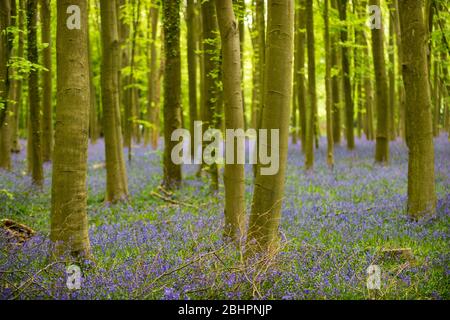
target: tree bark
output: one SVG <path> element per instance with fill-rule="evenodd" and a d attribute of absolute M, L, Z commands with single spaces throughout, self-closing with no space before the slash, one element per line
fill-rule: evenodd
<path fill-rule="evenodd" d="M 330 41 L 329 18 L 329 0 L 324 0 L 323 19 L 324 17 L 324 39 L 326 59 L 325 89 L 326 91 L 326 116 L 327 138 L 327 162 L 328 166 L 332 168 L 334 165 L 334 150 L 332 114 L 332 94 L 331 71 L 331 46 Z"/>
<path fill-rule="evenodd" d="M 333 40 L 331 44 L 331 57 L 332 69 L 335 70 L 332 79 L 332 94 L 333 106 L 332 110 L 333 118 L 333 138 L 334 144 L 340 144 L 341 140 L 341 91 L 342 79 L 341 74 L 342 64 L 339 62 L 342 61 L 342 51 L 339 45 L 339 32 L 334 32 L 332 36 Z M 331 5 L 333 9 L 337 10 L 338 8 L 337 0 L 332 0 Z"/>
<path fill-rule="evenodd" d="M 309 102 L 307 107 L 306 126 L 306 139 L 305 162 L 305 166 L 306 170 L 312 170 L 314 165 L 314 142 L 317 112 L 316 80 L 315 59 L 315 50 L 313 10 L 313 4 L 312 0 L 306 0 L 306 22 L 307 42 L 308 64 L 308 90 Z"/>
<path fill-rule="evenodd" d="M 164 173 L 163 184 L 167 189 L 177 188 L 181 185 L 182 177 L 181 170 L 181 166 L 172 162 L 171 157 L 171 152 L 177 143 L 171 140 L 171 135 L 174 130 L 181 128 L 181 70 L 180 47 L 180 18 L 179 14 L 180 4 L 180 0 L 175 0 L 171 1 L 163 1 L 164 41 L 165 65 L 164 88 L 164 137 L 165 141 L 164 148 Z"/>
<path fill-rule="evenodd" d="M 48 44 L 42 51 L 42 66 L 47 70 L 42 72 L 41 77 L 42 75 L 42 157 L 44 162 L 51 161 L 53 150 L 53 135 L 52 112 L 52 51 L 51 28 L 51 0 L 40 0 L 40 9 L 42 25 L 41 38 L 42 44 Z"/>
<path fill-rule="evenodd" d="M 29 100 L 31 139 L 30 150 L 32 180 L 34 185 L 42 186 L 44 178 L 43 175 L 42 154 L 41 143 L 41 126 L 39 86 L 39 75 L 37 70 L 31 70 L 29 75 L 28 84 L 29 92 L 28 94 Z M 27 19 L 28 41 L 28 61 L 34 64 L 38 64 L 37 29 L 37 0 L 27 0 Z"/>
<path fill-rule="evenodd" d="M 197 57 L 196 53 L 197 49 L 197 43 L 196 32 L 197 30 L 195 25 L 196 19 L 195 4 L 195 0 L 187 0 L 187 11 L 186 15 L 187 31 L 187 40 L 188 62 L 189 91 L 189 106 L 190 128 L 191 137 L 195 136 L 194 135 L 194 122 L 198 120 L 197 86 Z M 195 151 L 195 145 L 191 142 L 191 155 L 194 155 Z"/>
<path fill-rule="evenodd" d="M 61 245 L 73 255 L 89 256 L 90 246 L 88 232 L 87 203 L 87 189 L 86 185 L 87 169 L 87 158 L 89 123 L 90 85 L 88 50 L 88 20 L 87 0 L 57 0 L 57 7 L 57 101 L 55 129 L 55 141 L 52 178 L 51 235 L 51 240 Z M 76 5 L 80 8 L 81 16 L 80 29 L 71 30 L 67 28 L 66 23 L 68 17 L 66 10 L 71 5 Z"/>
<path fill-rule="evenodd" d="M 220 87 L 219 89 L 220 57 L 220 43 L 217 37 L 219 32 L 214 0 L 203 1 L 201 6 L 203 27 L 203 34 L 204 84 L 204 99 L 202 109 L 203 132 L 210 128 L 217 128 L 220 121 L 219 116 L 220 112 L 219 103 Z M 216 164 L 212 164 L 207 169 L 211 176 L 211 186 L 214 191 L 218 190 L 218 168 Z M 204 147 L 207 145 L 205 141 Z"/>
<path fill-rule="evenodd" d="M 123 200 L 128 196 L 127 178 L 123 152 L 123 144 L 120 117 L 119 87 L 120 49 L 119 45 L 118 24 L 116 0 L 100 0 L 101 16 L 102 48 L 102 64 L 101 68 L 102 78 L 102 97 L 105 145 L 107 179 L 106 202 L 115 202 Z"/>
<path fill-rule="evenodd" d="M 265 89 L 265 104 L 262 113 L 262 129 L 278 129 L 280 138 L 279 145 L 279 171 L 274 175 L 264 175 L 258 170 L 255 182 L 255 188 L 247 238 L 248 249 L 250 254 L 259 251 L 273 253 L 278 249 L 278 231 L 283 197 L 289 135 L 290 108 L 292 89 L 293 48 L 294 26 L 294 2 L 290 0 L 268 0 L 267 54 L 265 70 L 267 79 L 272 79 L 266 82 Z M 268 148 L 272 146 L 273 141 L 268 142 Z M 262 167 L 258 164 L 258 169 Z"/>
<path fill-rule="evenodd" d="M 223 80 L 225 111 L 225 129 L 244 129 L 244 121 L 241 82 L 241 66 L 240 62 L 241 56 L 240 50 L 239 29 L 233 9 L 232 0 L 216 0 L 216 7 L 219 27 L 222 41 L 223 63 Z M 225 164 L 224 178 L 225 190 L 225 227 L 224 234 L 226 238 L 230 238 L 238 241 L 244 233 L 245 223 L 245 187 L 244 164 Z M 234 154 L 237 154 L 237 145 L 235 143 Z"/>
<path fill-rule="evenodd" d="M 347 146 L 349 150 L 353 150 L 355 148 L 354 135 L 354 106 L 352 98 L 352 93 L 350 76 L 350 69 L 349 48 L 347 43 L 348 39 L 348 27 L 346 26 L 342 28 L 340 35 L 342 44 L 342 64 L 343 82 L 343 86 L 345 102 L 345 120 L 346 132 Z M 340 19 L 342 22 L 347 23 L 347 6 L 348 0 L 338 0 L 338 6 Z"/>
<path fill-rule="evenodd" d="M 9 109 L 12 109 L 11 103 L 9 103 L 10 82 L 9 75 L 10 71 L 7 65 L 12 51 L 12 45 L 9 34 L 5 30 L 11 26 L 12 20 L 11 15 L 12 5 L 10 0 L 5 0 L 0 2 L 0 28 L 1 32 L 0 37 L 0 168 L 10 170 L 11 168 L 10 144 L 11 140 L 11 118 L 9 115 Z"/>
<path fill-rule="evenodd" d="M 407 132 L 406 140 L 409 151 L 408 174 L 408 214 L 414 219 L 435 215 L 436 205 L 435 176 L 434 167 L 434 151 L 432 125 L 431 102 L 427 62 L 427 28 L 424 21 L 422 0 L 401 0 L 399 4 L 400 21 L 403 47 L 409 50 L 403 50 L 402 60 L 403 66 L 403 78 L 406 95 L 406 110 Z"/>
<path fill-rule="evenodd" d="M 389 160 L 389 112 L 390 108 L 389 104 L 388 87 L 388 83 L 386 74 L 386 70 L 384 50 L 384 44 L 383 27 L 381 22 L 381 29 L 372 28 L 372 48 L 374 63 L 376 85 L 377 121 L 376 143 L 375 160 L 377 163 L 387 164 Z M 380 0 L 370 0 L 370 4 L 380 6 Z"/>

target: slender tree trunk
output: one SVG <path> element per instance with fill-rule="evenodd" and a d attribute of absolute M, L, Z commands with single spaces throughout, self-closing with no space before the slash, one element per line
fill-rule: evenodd
<path fill-rule="evenodd" d="M 94 70 L 92 58 L 93 54 L 92 53 L 92 47 L 90 39 L 90 30 L 92 30 L 90 26 L 89 19 L 88 20 L 88 27 L 89 31 L 88 32 L 87 41 L 89 56 L 88 54 L 89 64 L 90 90 L 89 113 L 89 135 L 91 143 L 95 144 L 99 137 L 99 131 L 98 118 L 97 107 L 96 90 L 94 82 Z M 90 9 L 89 11 L 90 5 L 88 0 L 88 15 L 89 17 Z"/>
<path fill-rule="evenodd" d="M 150 11 L 150 23 L 151 27 L 150 46 L 150 55 L 148 79 L 148 107 L 147 111 L 149 116 L 149 121 L 151 126 L 149 130 L 147 130 L 148 134 L 148 142 L 151 142 L 152 147 L 155 151 L 158 145 L 159 133 L 159 110 L 160 72 L 158 65 L 158 59 L 157 44 L 156 46 L 158 28 L 160 5 L 156 1 L 152 1 Z M 165 62 L 161 54 L 161 63 Z"/>
<path fill-rule="evenodd" d="M 216 0 L 216 8 L 222 43 L 223 61 L 223 79 L 225 110 L 225 129 L 244 129 L 244 121 L 241 82 L 241 66 L 240 62 L 241 56 L 240 50 L 239 29 L 233 9 L 232 0 Z M 230 238 L 238 241 L 244 233 L 245 223 L 245 189 L 244 164 L 226 164 L 225 166 L 224 178 L 225 190 L 225 229 L 224 234 L 226 238 Z M 238 144 L 236 143 L 234 149 L 234 153 L 236 156 Z"/>
<path fill-rule="evenodd" d="M 10 85 L 8 62 L 11 54 L 12 46 L 9 35 L 5 30 L 11 25 L 12 21 L 11 17 L 12 5 L 10 0 L 3 0 L 0 4 L 0 85 L 0 168 L 10 170 L 11 168 L 10 144 L 11 140 L 11 117 L 9 116 L 12 103 L 8 102 Z"/>
<path fill-rule="evenodd" d="M 339 33 L 335 31 L 332 36 L 331 51 L 331 57 L 332 69 L 335 70 L 332 76 L 332 102 L 333 138 L 334 144 L 340 144 L 341 140 L 341 89 L 342 79 L 340 75 L 341 73 L 341 68 L 342 64 L 339 62 L 343 59 L 341 57 L 342 53 L 339 44 Z M 331 7 L 337 11 L 338 7 L 337 0 L 331 0 Z"/>
<path fill-rule="evenodd" d="M 14 100 L 12 127 L 11 138 L 12 144 L 11 151 L 18 154 L 21 150 L 21 146 L 19 140 L 19 133 L 20 113 L 22 106 L 22 100 L 23 74 L 16 74 L 19 76 L 13 80 L 13 85 L 15 89 Z M 18 3 L 19 7 L 17 11 L 18 27 L 20 31 L 18 35 L 18 39 L 17 58 L 24 58 L 24 20 L 25 0 L 19 0 Z"/>
<path fill-rule="evenodd" d="M 217 38 L 218 28 L 215 6 L 213 0 L 203 1 L 201 7 L 202 11 L 203 33 L 203 47 L 204 69 L 204 104 L 202 107 L 202 111 L 203 131 L 204 131 L 210 128 L 217 128 L 219 123 L 218 114 L 220 113 L 219 108 L 219 84 L 218 75 L 220 71 L 220 64 L 219 60 L 220 50 L 220 45 Z M 212 164 L 208 168 L 212 181 L 212 190 L 218 190 L 218 168 L 216 164 Z M 203 147 L 204 149 L 206 146 L 206 142 Z"/>
<path fill-rule="evenodd" d="M 57 48 L 58 52 L 57 61 L 57 99 L 55 137 L 52 180 L 51 232 L 50 237 L 52 241 L 64 246 L 64 249 L 75 255 L 89 256 L 90 246 L 88 232 L 87 205 L 87 189 L 86 184 L 90 94 L 90 87 L 88 39 L 88 20 L 87 0 L 57 0 Z M 67 8 L 72 5 L 77 5 L 80 9 L 80 29 L 69 30 L 66 23 L 68 17 Z"/>
<path fill-rule="evenodd" d="M 372 47 L 374 63 L 376 86 L 377 120 L 376 145 L 375 158 L 375 162 L 387 164 L 389 160 L 389 112 L 390 108 L 389 104 L 388 87 L 388 83 L 386 73 L 386 69 L 384 51 L 384 46 L 383 25 L 380 29 L 372 28 Z M 380 6 L 380 0 L 370 0 L 370 4 Z"/>
<path fill-rule="evenodd" d="M 402 76 L 402 49 L 403 51 L 400 23 L 398 4 L 398 0 L 393 0 L 394 27 L 396 35 L 397 57 L 397 72 L 398 76 L 401 80 Z M 397 100 L 398 108 L 398 128 L 400 136 L 405 139 L 405 93 L 404 87 L 402 82 L 403 81 L 398 81 L 397 87 L 398 97 L 398 102 Z"/>
<path fill-rule="evenodd" d="M 435 214 L 436 206 L 435 176 L 434 169 L 434 150 L 432 130 L 431 100 L 429 88 L 426 49 L 427 31 L 423 16 L 423 5 L 421 0 L 401 0 L 399 6 L 400 20 L 403 46 L 409 50 L 403 50 L 403 78 L 406 94 L 407 143 L 409 150 L 408 179 L 408 214 L 415 219 Z"/>
<path fill-rule="evenodd" d="M 389 139 L 392 141 L 396 139 L 396 132 L 395 127 L 396 113 L 397 107 L 395 96 L 396 98 L 396 92 L 395 69 L 396 63 L 395 58 L 395 54 L 394 37 L 395 39 L 394 23 L 395 23 L 393 14 L 390 10 L 389 29 L 389 39 L 388 52 L 389 66 L 388 70 L 389 102 Z"/>
<path fill-rule="evenodd" d="M 346 26 L 342 28 L 340 36 L 343 44 L 342 49 L 342 64 L 343 80 L 343 84 L 345 103 L 345 119 L 347 146 L 349 150 L 353 150 L 355 148 L 354 135 L 354 107 L 352 99 L 351 84 L 349 49 L 349 48 L 346 42 L 348 41 L 348 27 Z M 338 0 L 338 6 L 340 18 L 341 22 L 347 23 L 347 6 L 348 0 Z"/>
<path fill-rule="evenodd" d="M 102 48 L 102 97 L 105 145 L 107 179 L 106 202 L 115 202 L 120 201 L 126 198 L 128 194 L 127 178 L 123 152 L 123 144 L 120 117 L 119 86 L 119 61 L 120 53 L 118 29 L 117 7 L 116 0 L 100 0 L 101 16 Z"/>
<path fill-rule="evenodd" d="M 265 0 L 255 0 L 255 32 L 257 32 L 257 40 L 256 42 L 258 50 L 255 52 L 256 68 L 258 69 L 256 74 L 257 78 L 255 82 L 257 101 L 256 107 L 254 108 L 254 112 L 255 124 L 256 122 L 255 128 L 259 128 L 261 124 L 261 112 L 263 108 L 264 104 L 264 78 L 265 76 L 264 71 L 266 51 L 266 36 L 265 7 Z"/>
<path fill-rule="evenodd" d="M 307 113 L 306 87 L 305 86 L 305 54 L 306 32 L 306 10 L 305 12 L 306 5 L 305 0 L 299 0 L 299 16 L 298 35 L 297 33 L 298 41 L 298 49 L 296 55 L 297 60 L 298 58 L 297 81 L 297 100 L 299 112 L 300 120 L 300 130 L 301 138 L 302 150 L 305 154 L 306 149 Z"/>
<path fill-rule="evenodd" d="M 197 31 L 195 24 L 196 21 L 195 2 L 194 0 L 187 0 L 187 11 L 186 15 L 187 29 L 188 72 L 189 80 L 189 105 L 190 125 L 190 129 L 191 137 L 195 136 L 194 135 L 194 123 L 198 118 L 197 88 L 197 58 L 196 54 L 197 48 L 197 41 L 195 32 Z M 195 145 L 191 142 L 191 155 L 194 155 L 195 151 Z"/>
<path fill-rule="evenodd" d="M 439 68 L 439 64 L 437 58 L 436 56 L 433 65 L 434 72 L 433 79 L 433 95 L 434 99 L 433 114 L 433 136 L 435 137 L 439 136 L 440 108 L 440 95 L 439 93 L 440 89 Z"/>
<path fill-rule="evenodd" d="M 43 175 L 42 154 L 41 143 L 41 124 L 40 107 L 39 84 L 39 75 L 37 70 L 30 70 L 28 83 L 29 93 L 28 92 L 30 114 L 31 142 L 30 154 L 32 161 L 31 169 L 33 184 L 38 186 L 42 186 L 44 178 Z M 28 41 L 28 59 L 31 63 L 38 64 L 37 29 L 37 0 L 27 0 L 27 19 Z"/>
<path fill-rule="evenodd" d="M 315 47 L 314 31 L 313 8 L 313 4 L 312 0 L 306 0 L 306 23 L 307 41 L 308 63 L 308 91 L 309 101 L 307 110 L 306 137 L 305 162 L 305 168 L 308 170 L 312 170 L 314 165 L 314 140 L 317 117 L 317 101 L 316 90 Z"/>
<path fill-rule="evenodd" d="M 326 116 L 327 138 L 327 163 L 330 167 L 334 167 L 334 148 L 332 120 L 332 94 L 331 71 L 331 46 L 330 41 L 329 18 L 329 0 L 324 0 L 324 38 L 326 58 L 325 91 L 326 89 Z"/>
<path fill-rule="evenodd" d="M 247 239 L 250 253 L 259 251 L 271 253 L 275 252 L 278 246 L 278 232 L 284 188 L 285 174 L 287 157 L 289 134 L 290 107 L 292 91 L 293 43 L 294 31 L 294 0 L 268 0 L 268 16 L 267 43 L 266 78 L 272 80 L 265 83 L 265 106 L 262 113 L 261 129 L 279 129 L 279 171 L 274 175 L 263 175 L 260 170 L 262 166 L 258 165 L 252 208 Z M 268 141 L 269 149 L 275 141 Z"/>
<path fill-rule="evenodd" d="M 51 0 L 40 0 L 40 9 L 42 25 L 41 40 L 46 46 L 42 51 L 42 65 L 48 71 L 42 71 L 42 157 L 44 162 L 51 161 L 53 150 L 53 135 L 52 112 L 52 51 L 51 28 Z"/>
<path fill-rule="evenodd" d="M 181 166 L 174 163 L 171 159 L 171 152 L 177 142 L 171 140 L 171 136 L 173 131 L 181 128 L 182 123 L 181 114 L 181 70 L 180 47 L 180 18 L 179 14 L 180 6 L 180 0 L 175 0 L 171 1 L 163 1 L 164 40 L 165 64 L 164 89 L 164 136 L 165 140 L 164 149 L 164 176 L 163 185 L 168 189 L 180 187 L 182 178 Z"/>

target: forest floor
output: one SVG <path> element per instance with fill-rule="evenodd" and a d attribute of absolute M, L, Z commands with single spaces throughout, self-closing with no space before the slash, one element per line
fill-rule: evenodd
<path fill-rule="evenodd" d="M 246 299 L 365 299 L 373 297 L 381 299 L 450 299 L 450 144 L 445 134 L 435 140 L 436 168 L 436 186 L 438 197 L 437 217 L 429 221 L 413 222 L 406 217 L 407 167 L 407 148 L 401 140 L 391 143 L 391 165 L 384 167 L 375 165 L 373 159 L 374 143 L 358 139 L 356 151 L 350 152 L 343 145 L 335 148 L 335 168 L 331 172 L 326 166 L 325 139 L 317 151 L 314 174 L 306 174 L 303 168 L 304 158 L 298 145 L 290 145 L 282 218 L 280 228 L 282 246 L 276 260 L 262 267 L 246 263 L 241 254 L 234 246 L 222 242 L 223 204 L 223 186 L 217 195 L 211 195 L 207 177 L 196 178 L 196 167 L 185 167 L 183 188 L 170 196 L 157 189 L 162 179 L 161 150 L 153 151 L 138 145 L 134 148 L 132 162 L 127 164 L 130 194 L 130 202 L 111 206 L 103 204 L 105 188 L 104 147 L 102 140 L 90 147 L 88 180 L 90 237 L 94 261 L 84 264 L 81 290 L 69 291 L 66 286 L 66 266 L 64 262 L 50 262 L 48 255 L 49 242 L 51 165 L 45 164 L 45 185 L 42 191 L 33 189 L 26 173 L 25 150 L 14 156 L 12 173 L 0 172 L 0 219 L 8 218 L 26 225 L 37 231 L 36 235 L 22 245 L 11 244 L 4 231 L 0 231 L 0 299 Z M 375 264 L 381 268 L 381 290 L 369 293 L 366 286 L 368 267 Z M 252 173 L 247 167 L 247 203 L 250 208 L 252 193 Z"/>

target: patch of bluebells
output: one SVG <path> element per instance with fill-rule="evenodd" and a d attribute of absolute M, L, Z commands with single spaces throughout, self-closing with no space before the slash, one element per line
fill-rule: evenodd
<path fill-rule="evenodd" d="M 196 166 L 184 166 L 184 186 L 172 196 L 183 205 L 174 205 L 151 196 L 162 180 L 161 150 L 153 151 L 141 145 L 132 148 L 132 161 L 127 163 L 130 197 L 129 202 L 116 205 L 104 205 L 103 200 L 105 188 L 104 145 L 102 140 L 89 148 L 88 199 L 90 226 L 89 230 L 93 259 L 81 263 L 83 273 L 80 290 L 70 291 L 66 285 L 68 260 L 55 261 L 48 255 L 52 246 L 48 238 L 50 202 L 51 165 L 45 165 L 45 184 L 43 190 L 34 190 L 26 170 L 25 151 L 13 156 L 14 170 L 0 174 L 0 215 L 26 224 L 37 230 L 37 235 L 22 245 L 14 244 L 0 229 L 0 299 L 248 299 L 362 299 L 370 297 L 366 287 L 366 268 L 373 263 L 382 267 L 382 298 L 449 299 L 450 262 L 449 240 L 450 196 L 450 144 L 445 134 L 435 140 L 436 166 L 437 216 L 430 221 L 413 222 L 406 217 L 407 165 L 407 149 L 402 141 L 391 142 L 391 165 L 384 167 L 376 165 L 373 160 L 374 142 L 358 139 L 356 151 L 348 151 L 345 146 L 335 146 L 335 167 L 331 171 L 326 164 L 326 142 L 323 138 L 316 153 L 314 173 L 306 173 L 303 168 L 304 160 L 299 144 L 290 144 L 282 218 L 280 229 L 282 248 L 266 272 L 242 259 L 242 252 L 221 240 L 224 193 L 222 186 L 217 194 L 211 195 L 207 176 L 196 177 Z M 384 260 L 379 256 L 382 248 L 412 248 L 413 260 Z M 247 165 L 246 195 L 250 211 L 252 188 L 252 167 Z"/>

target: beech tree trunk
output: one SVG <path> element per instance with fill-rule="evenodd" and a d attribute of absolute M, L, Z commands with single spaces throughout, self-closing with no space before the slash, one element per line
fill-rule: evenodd
<path fill-rule="evenodd" d="M 53 135 L 52 112 L 52 51 L 51 28 L 51 0 L 40 0 L 40 11 L 41 15 L 40 17 L 42 24 L 41 38 L 42 44 L 46 44 L 46 46 L 42 51 L 42 66 L 49 71 L 42 71 L 42 157 L 44 162 L 51 161 L 53 150 Z"/>
<path fill-rule="evenodd" d="M 233 9 L 232 0 L 216 0 L 216 6 L 218 21 L 222 43 L 224 101 L 225 105 L 225 129 L 244 129 L 244 122 L 241 81 L 241 66 L 240 61 L 241 57 L 240 48 L 239 29 Z M 244 164 L 227 164 L 225 166 L 224 176 L 225 192 L 225 227 L 224 234 L 226 238 L 230 238 L 238 241 L 244 233 L 245 223 L 245 189 Z M 237 143 L 234 143 L 234 154 L 237 155 Z"/>
<path fill-rule="evenodd" d="M 51 232 L 50 237 L 53 242 L 58 242 L 58 246 L 62 245 L 64 250 L 68 250 L 73 255 L 89 255 L 90 247 L 88 232 L 87 203 L 87 188 L 86 184 L 87 170 L 87 158 L 89 123 L 90 89 L 90 82 L 88 50 L 88 20 L 87 0 L 57 0 L 57 13 L 57 99 L 54 154 L 52 180 Z M 66 10 L 71 4 L 80 7 L 80 29 L 69 30 L 66 24 L 68 17 Z"/>
<path fill-rule="evenodd" d="M 29 74 L 28 83 L 28 92 L 30 116 L 29 118 L 30 124 L 31 142 L 29 138 L 28 142 L 30 145 L 31 170 L 33 185 L 42 186 L 44 178 L 43 173 L 41 138 L 41 116 L 39 88 L 39 75 L 37 70 L 31 70 Z M 31 63 L 38 64 L 37 29 L 37 0 L 27 0 L 27 19 L 28 41 L 28 59 Z"/>
<path fill-rule="evenodd" d="M 265 103 L 262 113 L 262 129 L 278 129 L 280 138 L 279 145 L 279 172 L 274 175 L 262 175 L 260 171 L 261 166 L 258 165 L 251 213 L 247 238 L 248 249 L 251 254 L 258 251 L 274 253 L 278 246 L 278 233 L 284 189 L 285 174 L 287 157 L 289 134 L 290 107 L 292 91 L 293 43 L 294 31 L 294 0 L 268 0 L 267 52 L 265 70 L 267 79 L 272 79 L 266 82 L 265 89 Z M 269 150 L 273 142 L 269 141 L 268 146 Z"/>
<path fill-rule="evenodd" d="M 409 151 L 408 174 L 408 214 L 414 219 L 419 219 L 426 216 L 431 216 L 435 214 L 436 206 L 435 176 L 434 167 L 434 146 L 433 142 L 431 102 L 427 61 L 427 28 L 424 21 L 422 0 L 400 0 L 399 5 L 400 21 L 403 47 L 409 50 L 403 50 L 402 60 L 403 66 L 403 78 L 406 96 L 406 111 L 407 131 L 406 140 Z"/>
<path fill-rule="evenodd" d="M 115 202 L 123 200 L 128 196 L 128 191 L 127 178 L 124 159 L 123 145 L 120 116 L 119 87 L 119 69 L 120 53 L 118 29 L 117 7 L 116 0 L 100 0 L 101 15 L 102 51 L 102 97 L 105 145 L 107 179 L 106 202 Z"/>
<path fill-rule="evenodd" d="M 177 188 L 181 185 L 182 177 L 181 170 L 181 166 L 174 163 L 171 159 L 171 152 L 177 143 L 176 141 L 171 141 L 171 135 L 174 130 L 181 128 L 182 124 L 181 105 L 181 69 L 180 46 L 180 18 L 179 14 L 180 6 L 180 0 L 175 0 L 171 1 L 162 1 L 163 11 L 165 67 L 164 86 L 164 170 L 163 184 L 167 189 Z"/>
<path fill-rule="evenodd" d="M 381 29 L 372 28 L 372 50 L 373 54 L 376 85 L 377 120 L 376 139 L 375 161 L 379 163 L 387 164 L 389 160 L 389 112 L 390 108 L 389 103 L 389 97 L 388 84 L 386 72 L 384 49 L 384 43 L 383 26 L 381 22 Z M 380 0 L 370 0 L 370 4 L 380 6 Z"/>

